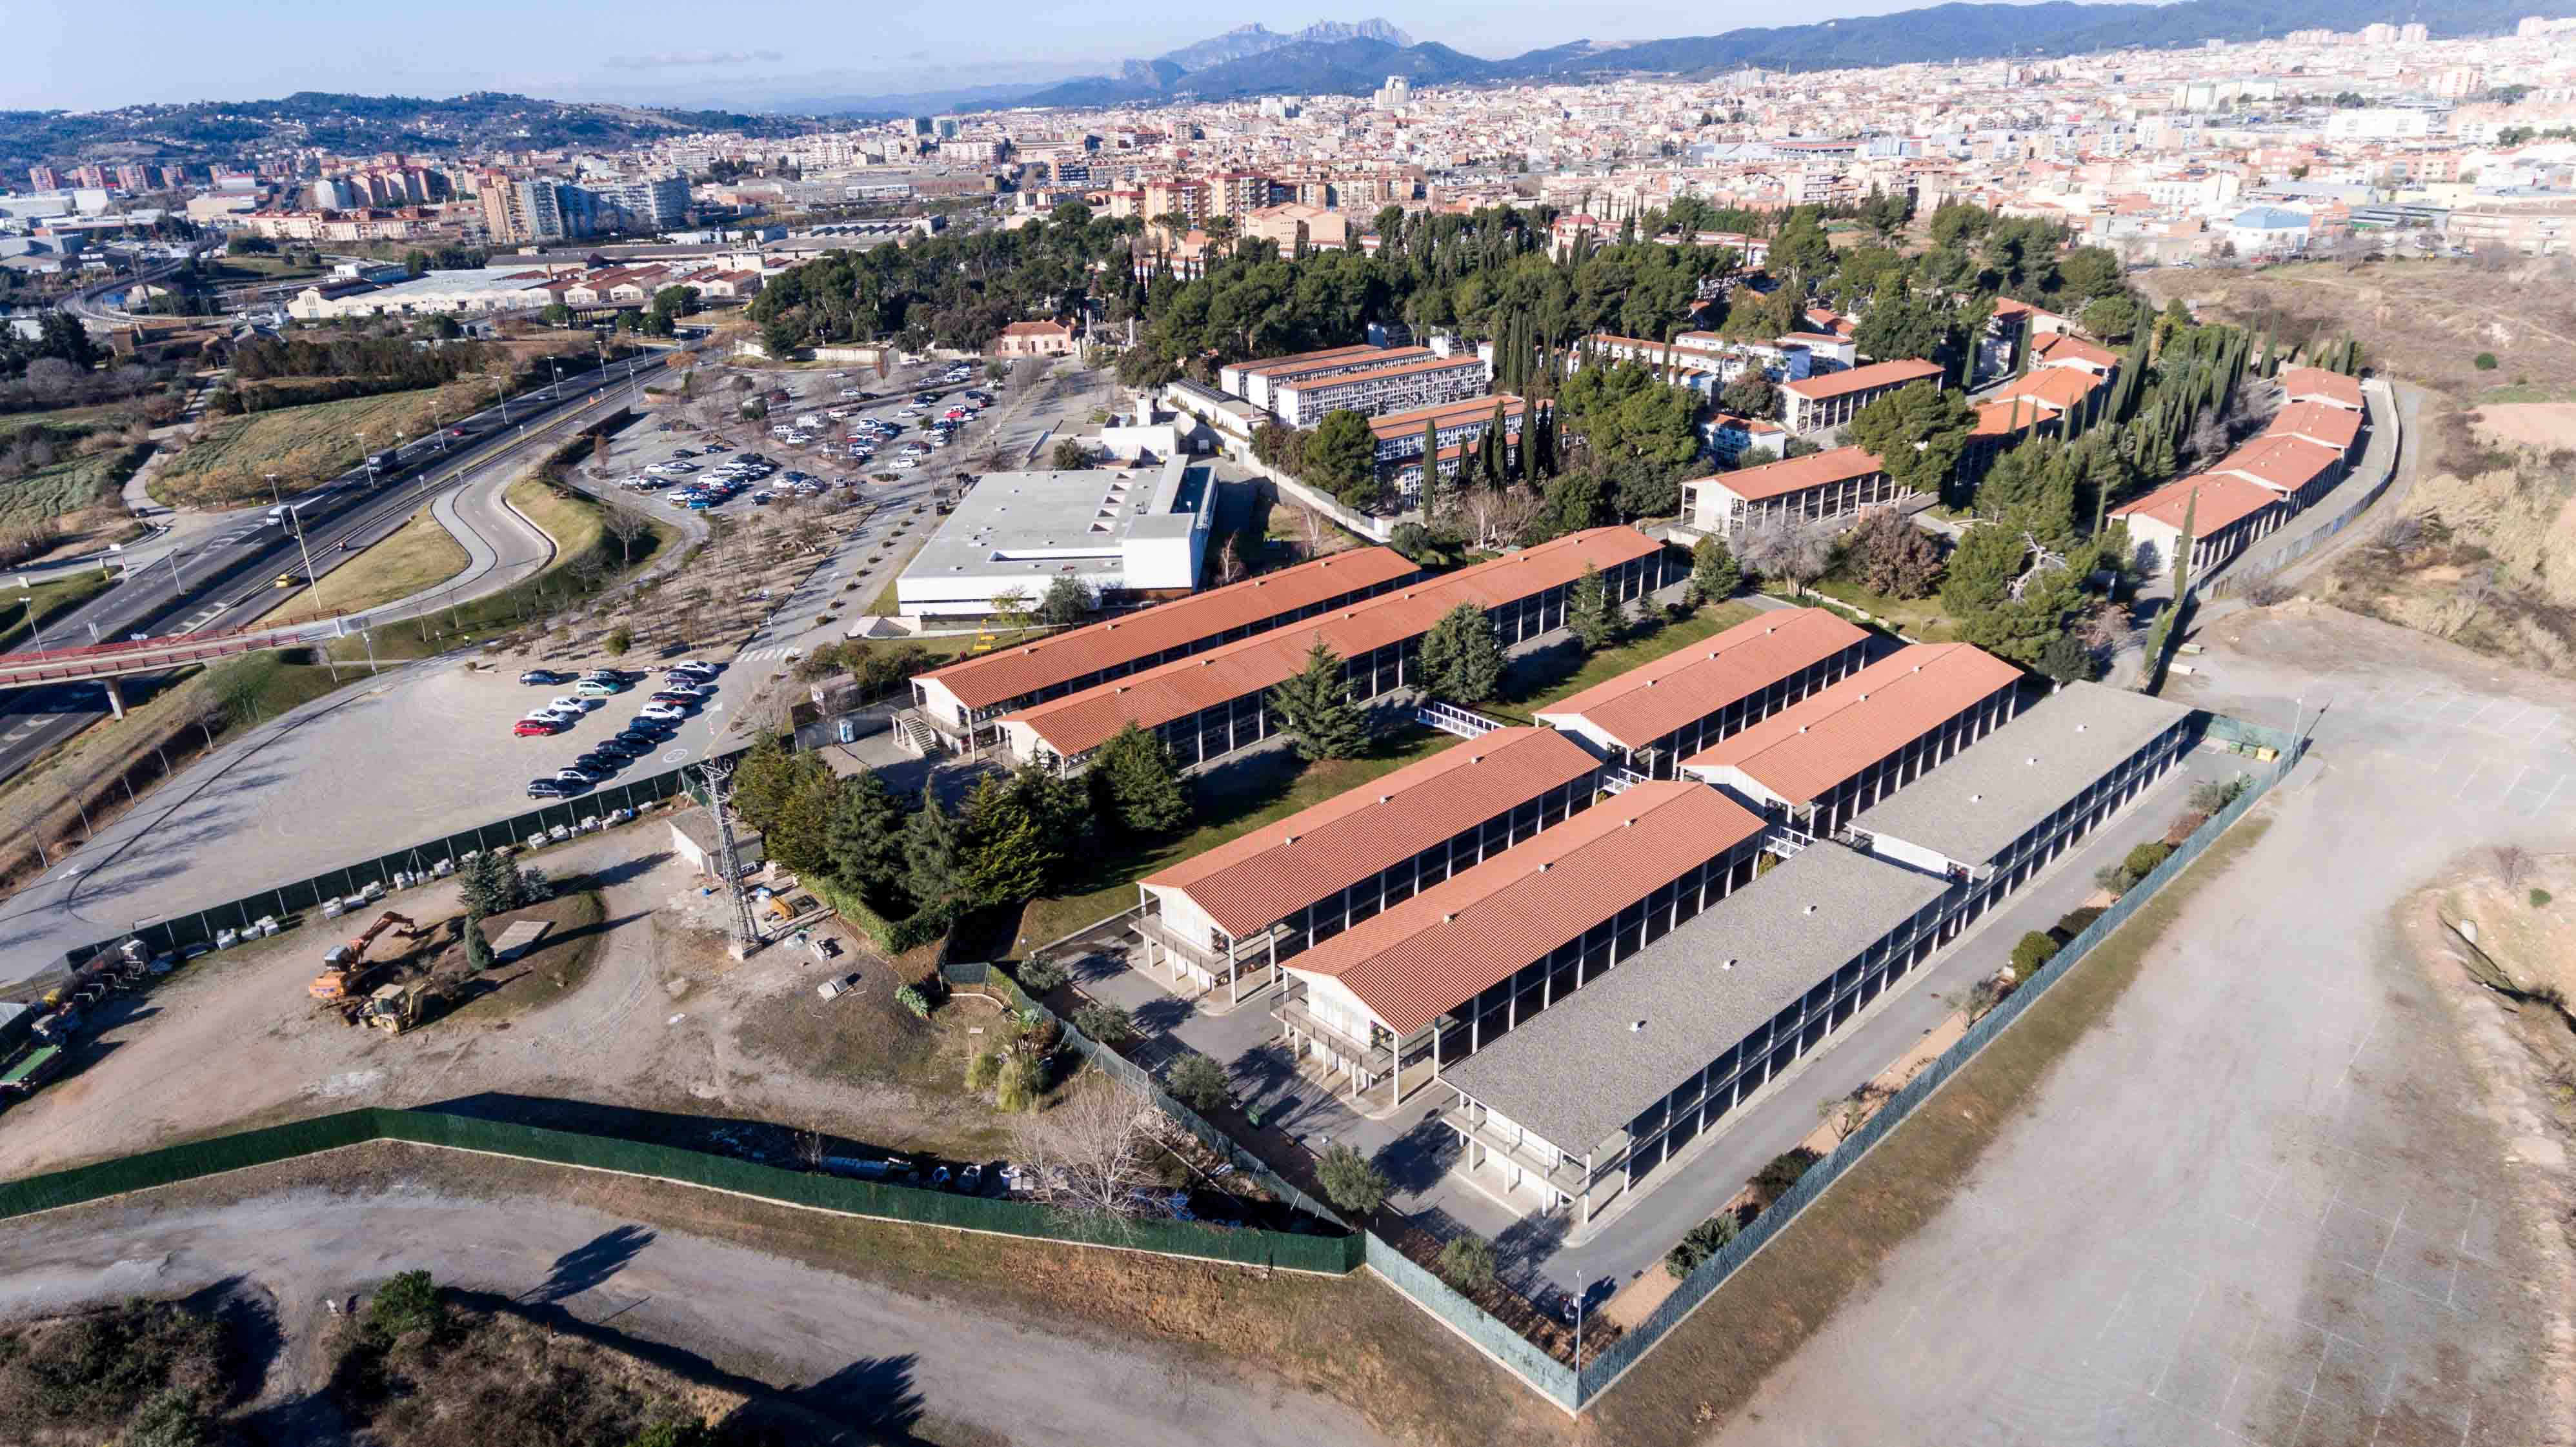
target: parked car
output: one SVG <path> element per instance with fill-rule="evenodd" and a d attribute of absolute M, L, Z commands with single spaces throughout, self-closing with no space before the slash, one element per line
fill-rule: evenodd
<path fill-rule="evenodd" d="M 619 761 L 628 761 L 652 751 L 652 745 L 620 734 L 601 741 L 595 748 L 594 753 Z"/>
<path fill-rule="evenodd" d="M 639 717 L 649 720 L 655 720 L 676 722 L 684 720 L 687 716 L 685 710 L 671 704 L 656 702 L 641 710 Z"/>
<path fill-rule="evenodd" d="M 594 783 L 605 780 L 614 775 L 616 767 L 615 762 L 586 755 L 561 772 L 558 777 L 569 774 L 579 778 L 585 782 Z"/>
<path fill-rule="evenodd" d="M 545 707 L 551 710 L 569 713 L 576 717 L 584 715 L 595 704 L 594 700 L 575 695 L 552 698 Z"/>
<path fill-rule="evenodd" d="M 685 660 L 669 666 L 666 672 L 671 675 L 693 675 L 703 678 L 712 678 L 721 671 L 722 666 L 701 660 Z"/>
<path fill-rule="evenodd" d="M 518 677 L 518 682 L 523 685 L 536 686 L 548 686 L 557 685 L 567 681 L 567 675 L 553 670 L 541 669 L 532 669 L 522 672 Z"/>
<path fill-rule="evenodd" d="M 650 697 L 650 703 L 684 709 L 694 706 L 701 701 L 695 692 L 670 689 L 654 692 Z"/>
<path fill-rule="evenodd" d="M 563 724 L 557 720 L 531 717 L 518 720 L 512 729 L 515 737 L 549 736 L 562 730 Z"/>
<path fill-rule="evenodd" d="M 624 683 L 597 679 L 584 679 L 575 686 L 577 693 L 586 698 L 605 698 L 625 691 L 628 686 Z"/>
<path fill-rule="evenodd" d="M 567 767 L 559 770 L 553 777 L 554 781 L 572 791 L 579 791 L 589 788 L 594 781 L 588 774 L 578 768 Z"/>
<path fill-rule="evenodd" d="M 558 799 L 566 797 L 575 792 L 553 777 L 532 779 L 526 787 L 526 797 L 534 799 Z"/>

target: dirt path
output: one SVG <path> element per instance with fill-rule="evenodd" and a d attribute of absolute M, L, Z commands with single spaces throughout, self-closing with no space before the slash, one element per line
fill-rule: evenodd
<path fill-rule="evenodd" d="M 1246 1382 L 1179 1353 L 1052 1334 L 954 1301 L 929 1301 L 750 1250 L 651 1228 L 546 1199 L 465 1200 L 415 1188 L 354 1198 L 313 1190 L 289 1191 L 219 1207 L 116 1207 L 45 1215 L 0 1233 L 0 1316 L 38 1314 L 124 1294 L 179 1294 L 221 1283 L 274 1298 L 278 1329 L 264 1406 L 274 1419 L 310 1411 L 317 1380 L 307 1351 L 327 1297 L 355 1292 L 404 1269 L 430 1269 L 441 1282 L 551 1308 L 690 1370 L 753 1376 L 845 1421 L 882 1423 L 950 1441 L 961 1427 L 981 1441 L 1187 1447 L 1218 1440 L 1244 1447 L 1296 1447 L 1381 1441 L 1346 1407 L 1282 1388 Z"/>

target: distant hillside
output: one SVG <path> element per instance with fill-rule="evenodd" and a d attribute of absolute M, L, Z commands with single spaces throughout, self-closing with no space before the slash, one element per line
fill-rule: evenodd
<path fill-rule="evenodd" d="M 2576 0 L 2412 0 L 2382 16 L 2337 0 L 2183 0 L 2170 4 L 2121 3 L 2081 4 L 2050 0 L 2040 4 L 1953 3 L 1890 14 L 1611 46 L 1576 41 L 1490 62 L 1437 44 L 1404 44 L 1401 36 L 1344 38 L 1314 34 L 1291 40 L 1253 26 L 1164 57 L 1221 53 L 1258 40 L 1286 42 L 1147 82 L 1125 76 L 1084 78 L 1033 92 L 1019 103 L 1042 106 L 1097 106 L 1185 97 L 1211 99 L 1263 94 L 1364 94 L 1398 73 L 1421 85 L 1636 74 L 1707 74 L 1748 66 L 1805 70 L 2020 56 L 2043 56 L 2273 38 L 2303 28 L 2353 29 L 2374 19 L 2423 21 L 2437 37 L 2509 32 L 2524 15 L 2576 15 Z"/>
<path fill-rule="evenodd" d="M 98 162 L 227 163 L 290 147 L 321 146 L 344 152 L 399 151 L 435 154 L 504 143 L 543 148 L 567 146 L 623 147 L 673 133 L 729 129 L 756 135 L 796 134 L 811 127 L 798 119 L 720 111 L 663 110 L 612 104 L 561 102 L 487 91 L 448 99 L 301 92 L 276 100 L 132 106 L 105 112 L 0 111 L 0 176 L 17 185 L 30 165 Z"/>

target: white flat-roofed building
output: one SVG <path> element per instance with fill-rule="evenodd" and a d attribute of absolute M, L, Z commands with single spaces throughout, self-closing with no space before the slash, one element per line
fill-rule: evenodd
<path fill-rule="evenodd" d="M 1440 1118 L 1463 1146 L 1451 1169 L 1526 1214 L 1567 1208 L 1578 1226 L 1650 1189 L 1658 1171 L 1929 959 L 1945 938 L 1947 882 L 1830 843 L 1809 847 L 1689 917 L 1577 992 L 1438 1073 L 1457 1100 Z"/>
<path fill-rule="evenodd" d="M 1105 602 L 1182 597 L 1197 587 L 1213 517 L 1209 473 L 1176 456 L 1157 466 L 989 474 L 978 481 L 896 580 L 899 613 L 911 617 L 991 615 L 996 594 L 1017 588 L 1034 606 L 1058 577 L 1074 577 Z"/>

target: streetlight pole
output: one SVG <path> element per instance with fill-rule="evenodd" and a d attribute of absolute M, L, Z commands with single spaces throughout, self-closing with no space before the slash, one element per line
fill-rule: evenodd
<path fill-rule="evenodd" d="M 493 379 L 504 426 L 509 425 L 509 415 L 507 409 L 507 395 L 502 379 L 496 375 Z"/>
<path fill-rule="evenodd" d="M 40 624 L 34 612 L 32 600 L 32 586 L 26 575 L 22 573 L 18 578 L 29 629 L 36 646 L 34 651 L 40 652 L 44 651 L 43 638 Z"/>

